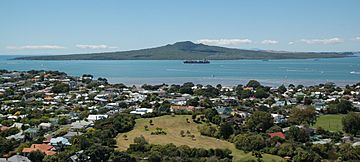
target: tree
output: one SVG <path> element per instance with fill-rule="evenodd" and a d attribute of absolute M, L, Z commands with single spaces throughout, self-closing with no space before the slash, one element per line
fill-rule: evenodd
<path fill-rule="evenodd" d="M 286 132 L 286 137 L 291 140 L 304 143 L 308 141 L 309 139 L 309 134 L 303 129 L 295 126 L 291 126 L 288 132 Z"/>
<path fill-rule="evenodd" d="M 215 121 L 215 117 L 218 116 L 218 112 L 214 109 L 213 108 L 209 108 L 205 110 L 204 113 L 206 118 L 211 122 Z"/>
<path fill-rule="evenodd" d="M 209 98 L 204 98 L 206 99 L 201 100 L 199 104 L 201 106 L 207 108 L 212 108 L 213 107 L 213 103 L 212 102 Z"/>
<path fill-rule="evenodd" d="M 93 162 L 104 161 L 108 161 L 108 160 L 112 151 L 114 150 L 106 146 L 103 146 L 99 144 L 95 144 L 93 145 L 92 145 L 84 151 L 84 154 L 90 157 L 90 160 Z"/>
<path fill-rule="evenodd" d="M 257 81 L 255 80 L 250 80 L 247 84 L 246 86 L 249 87 L 257 88 L 258 87 L 262 85 Z"/>
<path fill-rule="evenodd" d="M 17 147 L 18 144 L 17 144 L 15 140 L 8 140 L 5 138 L 0 136 L 0 156 L 1 156 L 6 153 L 7 153 Z"/>
<path fill-rule="evenodd" d="M 261 135 L 257 134 L 238 134 L 234 139 L 234 141 L 236 148 L 241 150 L 248 151 L 258 151 L 263 148 L 265 147 L 265 141 L 263 137 Z"/>
<path fill-rule="evenodd" d="M 255 97 L 258 98 L 266 98 L 270 95 L 262 88 L 257 88 L 255 93 L 254 94 Z"/>
<path fill-rule="evenodd" d="M 360 154 L 355 148 L 350 145 L 352 144 L 346 143 L 339 145 L 339 151 L 338 149 L 339 155 L 342 161 L 359 161 L 360 159 Z"/>
<path fill-rule="evenodd" d="M 185 133 L 184 130 L 181 130 L 180 133 L 181 137 L 185 137 Z"/>
<path fill-rule="evenodd" d="M 264 132 L 268 129 L 273 126 L 273 118 L 270 113 L 261 111 L 255 111 L 251 116 L 247 118 L 246 123 L 246 125 L 250 130 L 255 131 Z"/>
<path fill-rule="evenodd" d="M 240 91 L 239 92 L 239 97 L 242 99 L 248 98 L 252 96 L 252 94 L 253 94 L 251 90 L 242 90 Z"/>
<path fill-rule="evenodd" d="M 337 109 L 339 113 L 345 114 L 349 112 L 350 111 L 354 110 L 353 107 L 352 103 L 349 101 L 345 100 L 341 100 L 336 106 Z"/>
<path fill-rule="evenodd" d="M 283 156 L 281 157 L 289 156 L 291 157 L 295 155 L 297 146 L 293 143 L 284 143 L 279 146 L 278 155 Z"/>
<path fill-rule="evenodd" d="M 116 162 L 136 162 L 136 159 L 128 154 L 129 153 L 124 152 L 114 151 L 111 155 L 109 159 L 109 161 Z"/>
<path fill-rule="evenodd" d="M 316 117 L 316 112 L 315 108 L 311 107 L 307 107 L 303 109 L 301 108 L 294 108 L 290 110 L 289 119 L 287 120 L 291 123 L 296 124 L 301 124 L 305 123 L 313 125 L 316 121 L 317 115 Z"/>
<path fill-rule="evenodd" d="M 278 87 L 278 92 L 282 94 L 286 92 L 287 90 L 285 86 L 283 85 L 282 85 Z M 290 85 L 289 86 L 290 88 Z"/>
<path fill-rule="evenodd" d="M 342 118 L 342 120 L 343 130 L 347 133 L 349 133 L 355 136 L 360 132 L 360 114 L 358 113 L 351 112 Z"/>
<path fill-rule="evenodd" d="M 52 90 L 51 88 L 52 92 L 57 93 L 65 93 L 69 91 L 70 90 L 69 85 L 64 83 L 58 82 L 56 82 L 52 88 Z"/>
<path fill-rule="evenodd" d="M 199 105 L 199 99 L 197 98 L 192 98 L 194 99 L 190 99 L 186 101 L 186 105 L 192 106 L 196 106 L 195 107 Z"/>
<path fill-rule="evenodd" d="M 28 156 L 29 160 L 31 160 L 33 162 L 42 162 L 45 156 L 46 155 L 42 152 L 38 150 L 30 152 Z"/>
<path fill-rule="evenodd" d="M 192 87 L 184 86 L 179 89 L 179 93 L 184 94 L 193 94 L 193 92 Z"/>
<path fill-rule="evenodd" d="M 219 132 L 220 136 L 221 136 L 225 139 L 227 139 L 231 136 L 229 135 L 232 135 L 234 131 L 230 123 L 226 122 L 224 124 L 223 122 L 220 126 Z"/>
<path fill-rule="evenodd" d="M 321 161 L 321 157 L 319 155 L 312 151 L 307 151 L 302 149 L 298 149 L 296 152 L 298 153 L 293 157 L 293 161 L 296 162 L 319 162 Z"/>
<path fill-rule="evenodd" d="M 194 122 L 196 118 L 196 114 L 194 112 L 192 115 L 192 119 Z"/>

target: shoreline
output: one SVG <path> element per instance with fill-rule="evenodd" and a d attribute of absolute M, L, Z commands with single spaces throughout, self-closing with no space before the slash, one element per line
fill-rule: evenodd
<path fill-rule="evenodd" d="M 277 87 L 283 85 L 281 84 L 287 85 L 292 84 L 297 85 L 312 86 L 320 84 L 324 84 L 329 82 L 333 83 L 337 86 L 341 87 L 345 87 L 347 85 L 352 85 L 360 82 L 360 80 L 356 81 L 356 80 L 351 81 L 343 80 L 286 80 L 268 79 L 246 78 L 237 79 L 235 78 L 210 78 L 212 77 L 204 78 L 191 78 L 187 77 L 167 78 L 132 78 L 120 77 L 122 78 L 116 77 L 105 77 L 111 84 L 122 83 L 128 86 L 133 85 L 137 86 L 145 84 L 156 85 L 162 84 L 164 83 L 169 85 L 174 84 L 182 84 L 187 82 L 191 82 L 195 84 L 210 85 L 216 86 L 218 84 L 225 86 L 236 86 L 240 84 L 244 85 L 250 80 L 255 80 L 259 81 L 263 85 L 273 87 Z"/>

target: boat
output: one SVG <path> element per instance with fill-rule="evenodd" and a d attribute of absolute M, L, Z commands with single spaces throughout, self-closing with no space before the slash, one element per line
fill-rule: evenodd
<path fill-rule="evenodd" d="M 182 62 L 185 64 L 208 64 L 211 62 L 205 59 L 203 60 L 186 60 Z"/>

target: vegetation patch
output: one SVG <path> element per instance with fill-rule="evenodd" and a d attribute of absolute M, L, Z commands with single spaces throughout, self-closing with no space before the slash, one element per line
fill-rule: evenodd
<path fill-rule="evenodd" d="M 322 115 L 318 117 L 316 123 L 312 126 L 315 128 L 321 127 L 322 128 L 329 131 L 342 131 L 343 127 L 342 122 L 342 118 L 346 115 L 340 114 L 331 114 L 329 115 Z"/>
<path fill-rule="evenodd" d="M 227 141 L 201 135 L 198 129 L 198 126 L 202 126 L 204 124 L 198 124 L 190 120 L 185 119 L 191 119 L 191 115 L 176 115 L 174 116 L 168 115 L 159 117 L 136 119 L 136 123 L 134 129 L 128 132 L 124 133 L 120 133 L 117 137 L 116 141 L 117 141 L 118 150 L 124 151 L 128 149 L 132 143 L 134 145 L 134 138 L 142 136 L 151 144 L 159 144 L 164 145 L 172 143 L 177 146 L 187 145 L 192 148 L 215 149 L 228 149 L 232 151 L 233 160 L 238 161 L 243 161 L 248 160 L 255 159 L 251 152 L 246 153 L 243 151 L 236 149 L 234 144 Z M 262 154 L 263 160 L 266 161 L 282 161 L 283 159 L 278 156 L 267 154 Z M 167 133 L 166 135 L 157 136 L 151 135 L 151 132 L 156 131 L 156 127 L 165 129 Z M 148 127 L 148 131 L 144 129 L 144 126 L 149 124 L 150 119 L 153 125 Z M 126 134 L 126 139 L 122 136 Z M 183 130 L 183 134 L 181 133 Z"/>

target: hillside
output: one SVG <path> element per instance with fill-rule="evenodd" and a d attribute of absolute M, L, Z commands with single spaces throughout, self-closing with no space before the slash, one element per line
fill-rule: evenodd
<path fill-rule="evenodd" d="M 231 149 L 233 157 L 233 161 L 244 161 L 252 159 L 256 159 L 251 155 L 251 152 L 246 153 L 243 151 L 236 149 L 234 144 L 227 141 L 221 140 L 211 137 L 200 135 L 198 128 L 199 124 L 194 123 L 191 119 L 191 115 L 179 115 L 173 116 L 167 115 L 159 117 L 151 118 L 145 118 L 137 119 L 136 122 L 135 127 L 132 131 L 124 133 L 120 133 L 116 138 L 118 150 L 123 151 L 128 149 L 129 145 L 133 143 L 134 138 L 142 135 L 149 143 L 156 144 L 160 144 L 164 145 L 167 144 L 172 143 L 178 146 L 185 145 L 195 148 L 203 148 L 208 149 L 212 148 Z M 279 156 L 267 154 L 263 154 L 263 159 L 265 162 L 270 161 L 282 161 L 283 159 Z M 180 134 L 181 129 L 186 132 L 188 131 L 195 136 L 196 141 L 189 137 L 182 137 Z M 164 135 L 151 135 L 151 132 L 155 131 L 157 128 L 161 128 L 168 134 Z M 152 120 L 153 125 L 149 125 L 149 120 Z M 146 125 L 149 127 L 147 132 L 144 127 Z M 124 135 L 127 135 L 126 139 L 124 139 Z M 186 119 L 190 119 L 188 123 Z"/>
<path fill-rule="evenodd" d="M 186 60 L 190 59 L 195 60 L 205 59 L 212 60 L 223 60 L 246 59 L 297 59 L 320 58 L 332 58 L 352 56 L 352 53 L 320 52 L 322 53 L 306 52 L 284 52 L 264 51 L 248 50 L 229 48 L 215 46 L 211 46 L 202 44 L 196 44 L 189 41 L 184 42 L 178 42 L 174 44 L 153 48 L 144 49 L 128 51 L 99 53 L 83 54 L 57 55 L 20 57 L 15 59 L 34 60 Z"/>

